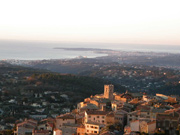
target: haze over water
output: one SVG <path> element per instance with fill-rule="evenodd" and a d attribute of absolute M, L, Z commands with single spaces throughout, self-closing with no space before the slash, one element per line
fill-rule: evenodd
<path fill-rule="evenodd" d="M 66 48 L 93 48 L 108 49 L 126 51 L 150 52 L 159 52 L 176 53 L 180 53 L 180 46 L 166 45 L 140 45 L 120 44 L 100 43 L 72 43 L 64 42 L 57 43 L 51 42 L 38 42 L 18 41 L 0 41 L 0 60 L 5 59 L 13 59 L 28 60 L 32 60 L 53 59 L 75 58 L 81 56 L 85 56 L 88 58 L 92 58 L 102 56 L 106 56 L 106 54 L 100 54 L 94 53 L 91 51 L 75 51 L 58 49 L 54 49 L 54 48 L 59 47 Z"/>

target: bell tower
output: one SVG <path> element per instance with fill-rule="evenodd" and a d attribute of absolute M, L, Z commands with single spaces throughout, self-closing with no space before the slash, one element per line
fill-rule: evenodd
<path fill-rule="evenodd" d="M 104 98 L 106 98 L 112 100 L 114 99 L 113 95 L 114 89 L 114 85 L 110 84 L 111 85 L 104 85 Z"/>

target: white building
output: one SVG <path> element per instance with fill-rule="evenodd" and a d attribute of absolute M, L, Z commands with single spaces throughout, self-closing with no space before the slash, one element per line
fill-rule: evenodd
<path fill-rule="evenodd" d="M 85 133 L 88 134 L 99 134 L 101 130 L 102 127 L 103 129 L 104 125 L 94 122 L 87 122 L 85 125 Z"/>

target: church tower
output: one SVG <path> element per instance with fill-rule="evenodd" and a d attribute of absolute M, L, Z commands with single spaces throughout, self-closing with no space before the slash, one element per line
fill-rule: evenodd
<path fill-rule="evenodd" d="M 104 85 L 104 98 L 109 98 L 107 99 L 113 100 L 114 99 L 113 96 L 114 89 L 114 85 L 110 84 L 111 85 Z"/>

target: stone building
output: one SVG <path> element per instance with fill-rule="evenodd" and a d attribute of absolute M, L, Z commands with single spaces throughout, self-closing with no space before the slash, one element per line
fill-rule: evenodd
<path fill-rule="evenodd" d="M 171 132 L 176 132 L 174 131 L 178 128 L 179 122 L 179 115 L 178 113 L 174 111 L 175 112 L 165 113 L 157 114 L 156 120 L 157 118 L 156 124 L 158 129 L 163 129 L 168 135 L 168 133 L 170 134 L 174 134 Z"/>
<path fill-rule="evenodd" d="M 114 99 L 113 93 L 114 91 L 114 85 L 110 84 L 111 85 L 104 85 L 104 98 L 106 98 L 112 100 Z"/>

